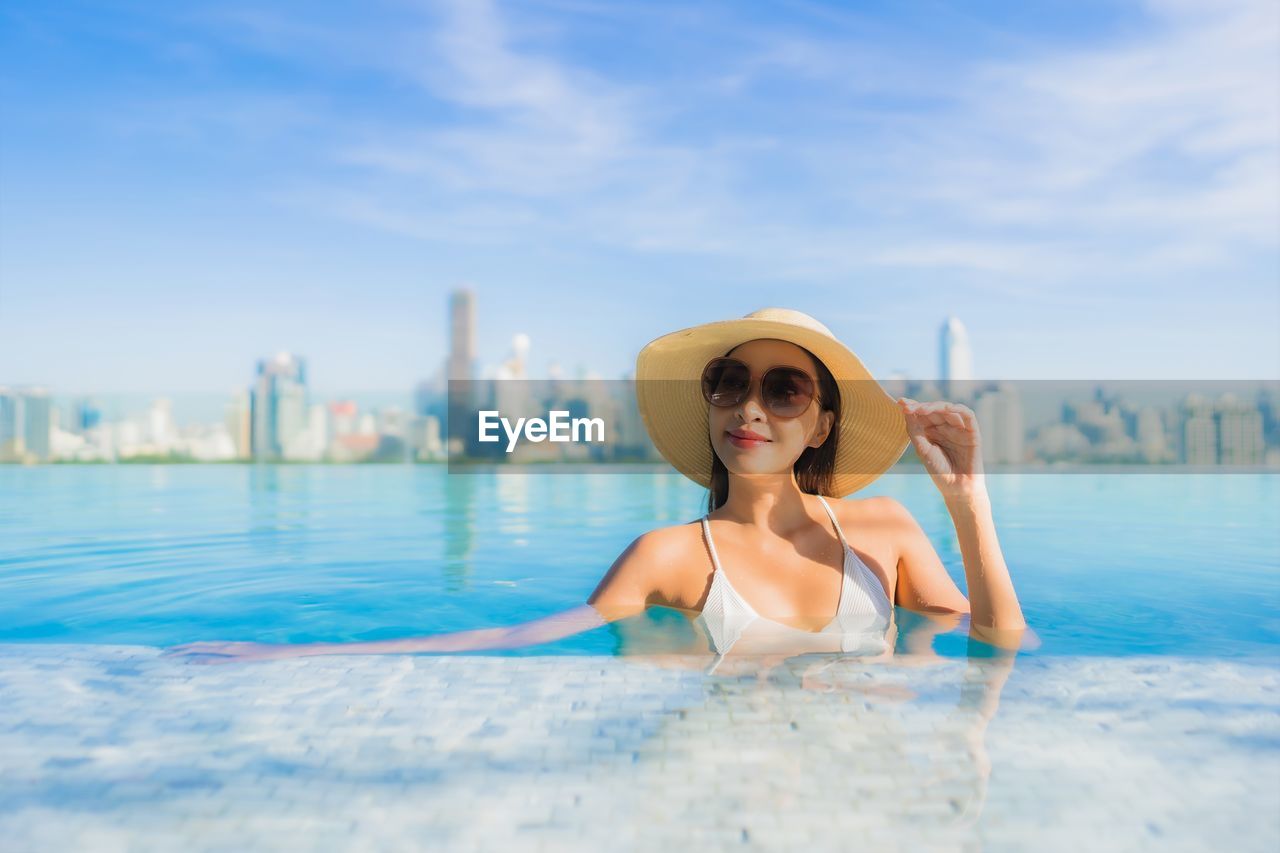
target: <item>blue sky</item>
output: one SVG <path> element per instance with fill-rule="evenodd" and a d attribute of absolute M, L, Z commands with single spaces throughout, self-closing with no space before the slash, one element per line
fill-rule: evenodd
<path fill-rule="evenodd" d="M 444 355 L 447 292 L 463 284 L 476 289 L 482 364 L 496 364 L 517 332 L 529 334 L 535 374 L 551 362 L 617 377 L 645 342 L 667 331 L 779 304 L 813 313 L 852 346 L 876 374 L 935 375 L 937 327 L 952 312 L 969 326 L 977 375 L 996 378 L 1276 378 L 1280 369 L 1280 14 L 1273 0 L 1009 3 L 747 3 L 473 2 L 456 3 L 6 3 L 0 15 L 0 383 L 42 383 L 55 392 L 225 392 L 248 383 L 256 359 L 286 348 L 306 355 L 317 390 L 404 389 L 435 371 Z"/>

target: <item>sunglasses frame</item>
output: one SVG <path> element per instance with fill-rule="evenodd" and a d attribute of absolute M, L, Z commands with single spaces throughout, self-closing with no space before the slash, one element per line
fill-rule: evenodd
<path fill-rule="evenodd" d="M 790 420 L 804 415 L 818 398 L 818 381 L 806 371 L 791 365 L 775 365 L 766 369 L 758 378 L 761 390 L 760 399 L 763 406 L 771 415 L 783 419 Z M 757 383 L 757 377 L 751 375 L 751 367 L 740 359 L 727 356 L 716 356 L 709 360 L 704 366 L 700 375 L 700 388 L 704 399 L 712 406 L 719 408 L 727 408 L 738 405 L 750 397 L 753 385 Z M 769 375 L 776 370 L 794 371 L 807 379 L 812 387 L 808 404 L 800 411 L 794 415 L 782 414 L 775 411 L 765 398 L 763 387 Z M 706 374 L 711 365 L 720 361 L 736 363 L 744 368 L 749 376 L 746 389 L 742 396 L 730 403 L 720 404 L 713 401 L 707 391 Z"/>

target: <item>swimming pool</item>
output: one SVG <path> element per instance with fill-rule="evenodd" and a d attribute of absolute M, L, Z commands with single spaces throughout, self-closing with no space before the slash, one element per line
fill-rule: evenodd
<path fill-rule="evenodd" d="M 705 492 L 673 472 L 610 474 L 447 474 L 442 466 L 233 466 L 57 466 L 0 470 L 0 641 L 169 645 L 202 638 L 295 642 L 376 639 L 515 623 L 583 602 L 615 558 L 635 536 L 651 528 L 693 520 L 704 511 Z M 1027 617 L 1045 643 L 1033 655 L 1170 654 L 1232 658 L 1275 655 L 1280 648 L 1280 475 L 1080 474 L 994 475 L 990 485 L 1001 543 Z M 963 590 L 963 569 L 950 520 L 927 475 L 890 473 L 859 495 L 892 494 L 911 508 Z M 606 627 L 552 644 L 492 654 L 609 654 L 619 651 L 620 636 Z M 966 654 L 962 638 L 939 641 L 939 654 Z"/>
<path fill-rule="evenodd" d="M 643 617 L 648 648 L 615 624 L 539 647 L 453 655 L 309 658 L 207 667 L 159 657 L 159 647 L 193 640 L 328 641 L 390 638 L 520 622 L 581 603 L 619 552 L 640 532 L 701 515 L 705 492 L 673 472 L 448 474 L 439 466 L 0 466 L 0 834 L 27 848 L 239 849 L 301 843 L 314 849 L 491 848 L 496 844 L 591 849 L 617 842 L 623 825 L 636 845 L 847 847 L 852 842 L 962 849 L 1009 846 L 1192 849 L 1225 841 L 1237 849 L 1274 849 L 1280 833 L 1280 476 L 1273 474 L 1008 474 L 990 478 L 997 526 L 1026 617 L 1043 644 L 1012 659 L 975 657 L 963 632 L 938 636 L 931 666 L 804 655 L 763 674 L 714 677 L 661 655 L 661 637 L 689 630 L 682 617 L 656 609 Z M 914 512 L 963 589 L 963 572 L 948 516 L 926 475 L 893 473 L 859 494 L 893 494 Z"/>

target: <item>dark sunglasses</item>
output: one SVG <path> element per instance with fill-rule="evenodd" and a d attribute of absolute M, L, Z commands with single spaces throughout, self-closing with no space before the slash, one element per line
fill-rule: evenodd
<path fill-rule="evenodd" d="M 787 366 L 776 366 L 767 370 L 761 378 L 761 399 L 766 409 L 776 417 L 793 418 L 805 413 L 815 397 L 815 380 L 803 370 Z M 750 394 L 751 378 L 749 366 L 738 359 L 727 357 L 716 357 L 709 361 L 702 372 L 701 385 L 704 398 L 715 407 L 729 407 L 741 403 Z"/>

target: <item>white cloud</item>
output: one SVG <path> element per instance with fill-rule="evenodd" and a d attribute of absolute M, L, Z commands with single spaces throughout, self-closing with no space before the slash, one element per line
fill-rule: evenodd
<path fill-rule="evenodd" d="M 1171 245 L 1189 240 L 1227 254 L 1238 241 L 1274 249 L 1280 212 L 1280 6 L 1265 2 L 1218 4 L 1210 8 L 1181 3 L 1152 3 L 1152 11 L 1162 17 L 1154 33 L 1142 40 L 1034 60 L 982 66 L 966 89 L 957 118 L 933 128 L 923 145 L 938 152 L 934 159 L 917 150 L 925 179 L 914 186 L 920 197 L 951 205 L 956 215 L 994 226 L 1035 226 L 1070 230 L 1095 242 L 1109 241 L 1129 252 L 1167 252 Z"/>
<path fill-rule="evenodd" d="M 630 144 L 633 133 L 627 94 L 621 87 L 532 52 L 515 50 L 510 44 L 511 36 L 492 3 L 456 0 L 443 5 L 446 13 L 442 27 L 417 38 L 405 61 L 405 72 L 439 98 L 469 110 L 468 117 L 447 128 L 375 129 L 369 140 L 339 151 L 340 161 L 439 180 L 453 191 L 492 190 L 519 195 L 550 195 L 594 186 Z"/>
<path fill-rule="evenodd" d="M 396 55 L 404 73 L 454 108 L 449 117 L 363 128 L 361 141 L 340 144 L 337 160 L 368 169 L 364 181 L 298 191 L 313 204 L 333 197 L 333 212 L 422 237 L 449 232 L 461 217 L 497 241 L 561 239 L 648 252 L 688 252 L 724 257 L 762 274 L 799 278 L 833 278 L 883 266 L 922 267 L 1025 279 L 1130 273 L 1146 275 L 1225 262 L 1240 250 L 1275 251 L 1280 220 L 1280 84 L 1276 81 L 1280 27 L 1274 2 L 1151 3 L 1151 28 L 1092 47 L 1059 47 L 1047 53 L 916 74 L 896 84 L 876 56 L 853 48 L 841 53 L 835 37 L 780 33 L 776 44 L 706 78 L 640 85 L 607 78 L 556 57 L 555 49 L 527 40 L 488 2 L 447 3 L 442 24 Z M 811 103 L 741 102 L 742 114 L 773 116 L 769 126 L 697 125 L 700 109 L 714 107 L 730 118 L 736 109 L 706 96 L 750 98 L 771 74 L 803 78 L 818 95 Z M 857 99 L 877 92 L 931 94 L 931 107 L 875 110 Z M 848 130 L 850 120 L 875 128 L 869 139 Z"/>

